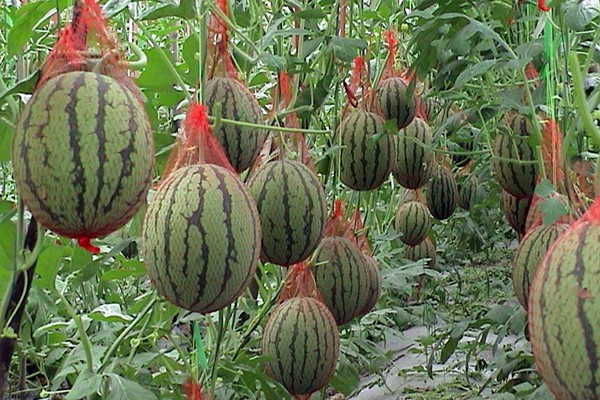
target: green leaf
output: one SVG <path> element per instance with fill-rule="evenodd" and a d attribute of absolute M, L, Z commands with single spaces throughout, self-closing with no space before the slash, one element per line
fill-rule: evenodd
<path fill-rule="evenodd" d="M 333 52 L 335 56 L 341 60 L 341 61 L 350 62 L 358 55 L 358 50 L 366 48 L 368 44 L 365 40 L 361 39 L 340 37 L 334 36 L 331 40 L 329 44 L 329 50 Z"/>
<path fill-rule="evenodd" d="M 139 18 L 142 20 L 154 20 L 166 17 L 178 17 L 184 19 L 193 19 L 197 14 L 194 0 L 181 0 L 179 5 L 172 3 L 162 4 L 150 9 Z"/>
<path fill-rule="evenodd" d="M 17 94 L 32 94 L 40 75 L 40 70 L 37 70 L 25 78 L 11 86 L 7 88 L 4 92 L 0 93 L 0 102 L 7 96 Z"/>
<path fill-rule="evenodd" d="M 132 321 L 133 317 L 122 313 L 120 304 L 103 304 L 95 308 L 89 315 L 92 320 L 108 322 L 115 323 L 126 323 Z"/>
<path fill-rule="evenodd" d="M 88 264 L 92 262 L 92 257 L 91 253 L 80 247 L 76 245 L 73 248 L 73 253 L 71 259 L 70 267 L 71 271 L 79 271 Z"/>
<path fill-rule="evenodd" d="M 132 260 L 127 260 L 121 263 L 121 268 L 116 265 L 112 268 L 108 270 L 102 275 L 100 279 L 104 282 L 115 281 L 120 281 L 130 277 L 140 277 L 145 275 L 144 263 L 138 260 L 130 259 Z"/>
<path fill-rule="evenodd" d="M 262 53 L 260 57 L 263 62 L 268 66 L 275 68 L 280 69 L 284 68 L 286 64 L 285 62 L 285 58 L 280 56 L 275 55 L 268 53 Z"/>
<path fill-rule="evenodd" d="M 128 7 L 132 0 L 108 0 L 102 7 L 103 12 L 106 18 L 109 19 L 115 16 Z"/>
<path fill-rule="evenodd" d="M 23 48 L 34 33 L 37 27 L 49 19 L 55 13 L 56 1 L 38 1 L 23 5 L 16 13 L 13 27 L 9 30 L 7 38 L 7 52 L 9 57 L 23 52 Z M 62 10 L 66 2 L 63 0 L 59 6 Z"/>
<path fill-rule="evenodd" d="M 187 83 L 193 85 L 198 81 L 199 77 L 199 69 L 197 56 L 199 52 L 199 41 L 197 35 L 191 35 L 183 42 L 182 49 L 182 56 L 188 69 L 187 74 Z"/>
<path fill-rule="evenodd" d="M 55 288 L 55 281 L 59 268 L 61 262 L 63 258 L 63 248 L 59 246 L 53 245 L 41 251 L 37 262 L 36 271 L 38 278 L 34 280 L 33 285 L 39 287 L 50 289 Z"/>
<path fill-rule="evenodd" d="M 102 382 L 102 376 L 91 371 L 86 369 L 78 375 L 72 388 L 64 399 L 69 400 L 74 400 L 83 398 L 91 395 L 97 392 Z"/>
<path fill-rule="evenodd" d="M 542 221 L 545 226 L 551 225 L 555 222 L 561 217 L 569 214 L 569 210 L 566 206 L 560 199 L 557 195 L 553 197 L 549 197 L 545 199 L 539 203 L 539 208 L 541 212 L 542 216 Z"/>
<path fill-rule="evenodd" d="M 11 271 L 14 266 L 14 260 L 15 238 L 16 228 L 14 223 L 8 220 L 0 224 L 0 269 Z"/>
<path fill-rule="evenodd" d="M 11 160 L 11 143 L 13 131 L 13 128 L 3 120 L 0 119 L 0 162 L 6 162 Z"/>
<path fill-rule="evenodd" d="M 459 88 L 465 85 L 469 81 L 486 73 L 497 61 L 495 60 L 486 60 L 470 66 L 461 72 L 458 76 L 455 82 L 455 88 Z"/>
<path fill-rule="evenodd" d="M 294 13 L 295 16 L 302 19 L 321 19 L 327 17 L 327 14 L 321 9 L 307 9 Z"/>
<path fill-rule="evenodd" d="M 535 189 L 535 193 L 538 197 L 543 198 L 545 198 L 549 196 L 556 191 L 549 179 L 544 178 L 537 185 Z"/>
<path fill-rule="evenodd" d="M 564 19 L 567 26 L 571 29 L 578 31 L 585 29 L 596 16 L 600 15 L 600 2 L 594 1 L 571 0 L 566 2 L 563 6 L 565 16 Z"/>
<path fill-rule="evenodd" d="M 109 392 L 107 397 L 106 395 L 106 400 L 129 400 L 133 399 L 158 400 L 154 393 L 143 387 L 138 383 L 124 378 L 113 373 L 109 373 L 104 375 L 109 378 Z"/>
<path fill-rule="evenodd" d="M 141 88 L 149 88 L 155 90 L 167 90 L 172 91 L 176 81 L 171 69 L 160 53 L 163 50 L 156 48 L 151 48 L 145 51 L 148 61 L 145 68 L 138 78 L 137 83 Z M 171 55 L 167 54 L 168 59 L 173 57 Z"/>

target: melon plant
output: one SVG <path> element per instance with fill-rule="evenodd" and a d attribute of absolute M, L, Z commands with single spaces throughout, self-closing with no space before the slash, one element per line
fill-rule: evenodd
<path fill-rule="evenodd" d="M 323 303 L 311 297 L 297 297 L 291 298 L 276 306 L 265 327 L 262 340 L 262 355 L 266 357 L 265 366 L 266 373 L 285 387 L 292 395 L 309 395 L 325 386 L 334 371 L 338 360 L 340 343 L 338 329 L 331 313 Z"/>
<path fill-rule="evenodd" d="M 47 81 L 29 100 L 15 129 L 12 145 L 12 162 L 17 190 L 25 204 L 38 221 L 50 230 L 70 238 L 103 236 L 116 230 L 128 222 L 145 201 L 151 183 L 154 154 L 151 128 L 142 105 L 132 92 L 111 77 L 90 72 L 77 71 L 61 74 Z"/>
<path fill-rule="evenodd" d="M 527 304 L 529 288 L 535 272 L 543 257 L 550 247 L 562 232 L 566 230 L 569 225 L 563 224 L 554 224 L 549 226 L 539 226 L 528 232 L 519 244 L 512 265 L 512 280 L 515 293 L 517 298 L 523 307 L 527 310 Z"/>
<path fill-rule="evenodd" d="M 239 81 L 232 78 L 222 77 L 216 77 L 207 82 L 205 90 L 205 104 L 212 116 L 216 102 L 221 104 L 221 117 L 238 121 L 259 124 L 263 124 L 263 116 L 261 108 L 253 94 Z M 228 159 L 236 171 L 241 172 L 248 168 L 257 157 L 268 135 L 268 130 L 226 124 L 222 124 L 219 128 L 212 132 L 222 146 Z"/>
<path fill-rule="evenodd" d="M 529 142 L 529 131 L 520 127 L 525 123 L 522 116 L 518 116 L 513 119 L 511 134 L 500 134 L 494 139 L 493 146 L 493 157 L 492 165 L 498 181 L 502 188 L 517 198 L 523 198 L 533 196 L 536 184 L 536 160 L 533 146 Z"/>
<path fill-rule="evenodd" d="M 470 210 L 474 200 L 477 190 L 478 183 L 478 179 L 476 175 L 471 175 L 459 183 L 457 183 L 458 188 L 457 205 L 466 210 Z"/>
<path fill-rule="evenodd" d="M 410 125 L 400 131 L 396 139 L 396 156 L 392 172 L 395 178 L 401 186 L 410 189 L 417 189 L 425 185 L 430 177 L 433 170 L 433 154 L 432 145 L 433 139 L 429 125 L 422 119 L 417 116 Z"/>
<path fill-rule="evenodd" d="M 510 226 L 519 234 L 524 234 L 526 230 L 526 221 L 531 202 L 531 198 L 525 198 L 519 199 L 502 189 L 501 208 Z"/>
<path fill-rule="evenodd" d="M 332 313 L 337 325 L 348 324 L 362 309 L 360 302 L 365 297 L 364 290 L 368 290 L 369 284 L 368 270 L 365 266 L 364 257 L 355 244 L 344 237 L 327 237 L 322 240 L 312 259 L 312 268 L 315 280 L 324 302 Z"/>
<path fill-rule="evenodd" d="M 266 163 L 262 165 L 248 183 L 248 189 L 255 201 L 259 212 L 262 231 L 261 259 L 270 262 L 284 266 L 288 266 L 306 259 L 315 249 L 322 237 L 327 213 L 326 199 L 324 190 L 316 175 L 306 166 L 299 162 L 291 160 L 281 160 Z"/>
<path fill-rule="evenodd" d="M 444 167 L 438 167 L 429 181 L 427 188 L 426 197 L 427 205 L 432 216 L 439 220 L 443 220 L 449 218 L 453 213 L 456 207 L 458 192 L 456 181 L 452 173 Z"/>
<path fill-rule="evenodd" d="M 340 180 L 349 188 L 360 191 L 367 191 L 380 187 L 391 171 L 393 165 L 395 153 L 395 143 L 394 136 L 385 133 L 384 120 L 376 114 L 360 110 L 355 110 L 345 117 L 340 126 L 341 146 L 341 163 Z"/>
<path fill-rule="evenodd" d="M 261 232 L 257 209 L 251 197 L 238 177 L 225 168 L 210 164 L 198 164 L 176 170 L 163 182 L 153 197 L 145 216 L 142 235 L 142 246 L 147 273 L 159 293 L 172 303 L 187 310 L 204 313 L 221 309 L 235 300 L 247 287 L 254 276 L 260 252 Z"/>
<path fill-rule="evenodd" d="M 408 83 L 404 79 L 397 77 L 393 77 L 385 80 L 381 83 L 377 91 L 376 95 L 384 117 L 387 120 L 394 120 L 398 129 L 402 129 L 409 125 L 415 117 L 417 100 L 414 91 L 410 88 Z"/>
<path fill-rule="evenodd" d="M 598 347 L 600 332 L 600 286 L 597 281 L 600 274 L 599 256 L 600 252 L 600 204 L 597 200 L 588 213 L 566 230 L 552 245 L 542 260 L 536 272 L 529 292 L 528 313 L 528 323 L 533 354 L 535 359 L 536 367 L 547 386 L 557 399 L 574 400 L 600 398 L 600 365 L 598 361 L 600 355 Z"/>
<path fill-rule="evenodd" d="M 406 244 L 411 245 L 415 245 L 423 241 L 431 229 L 432 223 L 429 211 L 426 206 L 419 202 L 415 201 L 411 201 L 400 206 L 395 216 L 395 228 L 401 235 L 400 240 Z"/>
<path fill-rule="evenodd" d="M 418 261 L 422 259 L 428 259 L 427 264 L 430 268 L 435 266 L 436 258 L 436 249 L 434 244 L 428 237 L 420 243 L 414 246 L 407 246 L 404 253 L 404 258 L 408 260 L 414 261 Z"/>

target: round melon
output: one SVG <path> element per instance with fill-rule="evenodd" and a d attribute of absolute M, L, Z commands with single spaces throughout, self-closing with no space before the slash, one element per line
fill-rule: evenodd
<path fill-rule="evenodd" d="M 264 123 L 262 110 L 256 99 L 243 83 L 232 78 L 218 77 L 208 81 L 205 90 L 205 103 L 211 116 L 213 115 L 215 103 L 221 103 L 221 117 L 238 121 L 259 124 Z M 222 146 L 230 162 L 236 171 L 240 172 L 250 167 L 259 154 L 268 134 L 267 130 L 248 127 L 237 126 L 229 124 L 221 124 L 220 128 L 212 132 Z"/>
<path fill-rule="evenodd" d="M 448 218 L 453 214 L 456 207 L 458 192 L 456 181 L 452 173 L 444 167 L 439 167 L 434 173 L 429 182 L 427 188 L 426 197 L 427 205 L 432 216 L 440 221 Z"/>
<path fill-rule="evenodd" d="M 153 197 L 145 216 L 142 235 L 144 260 L 147 272 L 159 294 L 175 305 L 191 311 L 206 313 L 224 308 L 236 299 L 248 286 L 254 276 L 260 252 L 261 233 L 259 217 L 255 204 L 238 177 L 225 168 L 210 164 L 200 164 L 182 168 L 171 174 L 161 185 Z"/>
<path fill-rule="evenodd" d="M 422 118 L 416 117 L 409 126 L 401 130 L 396 138 L 396 156 L 392 172 L 395 178 L 401 186 L 410 189 L 417 189 L 425 185 L 433 172 L 433 152 L 432 147 L 433 139 L 429 125 Z"/>
<path fill-rule="evenodd" d="M 418 261 L 422 259 L 428 259 L 427 264 L 428 267 L 434 267 L 436 262 L 436 249 L 434 244 L 428 237 L 416 246 L 409 246 L 405 249 L 404 258 L 408 260 L 414 261 Z"/>
<path fill-rule="evenodd" d="M 339 354 L 339 333 L 332 315 L 325 305 L 319 301 L 309 297 L 297 297 L 286 300 L 275 308 L 264 330 L 262 341 L 262 355 L 266 357 L 265 364 L 266 373 L 285 387 L 292 395 L 309 395 L 325 386 L 335 369 Z"/>
<path fill-rule="evenodd" d="M 531 198 L 525 198 L 519 199 L 504 190 L 502 190 L 501 208 L 509 224 L 517 233 L 522 234 L 526 233 L 526 221 L 531 203 Z"/>
<path fill-rule="evenodd" d="M 374 308 L 381 294 L 382 284 L 381 272 L 374 258 L 364 255 L 363 254 L 364 266 L 367 270 L 368 280 L 368 284 L 362 288 L 362 294 L 359 302 L 360 306 L 356 316 L 361 316 L 366 314 Z"/>
<path fill-rule="evenodd" d="M 600 399 L 600 354 L 598 344 L 600 340 L 600 287 L 599 283 L 600 269 L 599 255 L 600 251 L 600 204 L 597 200 L 588 213 L 565 231 L 552 245 L 542 260 L 534 276 L 529 294 L 528 311 L 528 322 L 531 344 L 537 370 L 545 383 L 557 399 L 571 400 L 592 399 Z"/>
<path fill-rule="evenodd" d="M 512 280 L 515 293 L 517 298 L 523 307 L 527 310 L 527 302 L 530 285 L 535 272 L 543 257 L 550 247 L 558 237 L 563 232 L 569 227 L 565 224 L 555 224 L 548 226 L 539 226 L 527 233 L 520 243 L 513 260 L 512 269 Z"/>
<path fill-rule="evenodd" d="M 288 267 L 307 258 L 315 249 L 322 237 L 327 213 L 326 199 L 324 190 L 316 175 L 306 166 L 300 162 L 289 160 L 280 160 L 266 163 L 260 167 L 248 183 L 248 188 L 258 207 L 262 229 L 261 260 Z"/>
<path fill-rule="evenodd" d="M 385 80 L 381 83 L 376 93 L 377 98 L 385 119 L 395 121 L 398 129 L 402 129 L 409 125 L 415 117 L 417 100 L 414 91 L 409 89 L 409 84 L 404 79 L 397 77 L 393 77 Z"/>
<path fill-rule="evenodd" d="M 530 138 L 530 133 L 532 128 L 527 128 L 531 123 L 522 116 L 518 115 L 513 120 L 511 126 L 512 130 L 511 134 L 500 134 L 495 137 L 493 144 L 493 157 L 492 166 L 498 181 L 502 188 L 517 198 L 523 198 L 533 196 L 536 184 L 536 161 L 534 149 L 529 142 Z"/>
<path fill-rule="evenodd" d="M 342 325 L 348 323 L 362 310 L 361 301 L 364 297 L 364 288 L 368 286 L 370 280 L 363 255 L 351 241 L 343 237 L 327 237 L 322 240 L 314 255 L 312 268 L 315 280 L 324 302 L 332 313 L 337 324 Z"/>
<path fill-rule="evenodd" d="M 459 183 L 457 183 L 458 189 L 457 204 L 462 208 L 469 211 L 473 204 L 477 190 L 478 183 L 478 179 L 476 175 L 470 175 L 468 178 Z"/>
<path fill-rule="evenodd" d="M 341 141 L 341 163 L 340 180 L 349 188 L 360 191 L 368 191 L 379 187 L 388 177 L 393 165 L 395 153 L 395 143 L 394 136 L 385 133 L 384 120 L 375 114 L 361 110 L 354 110 L 342 122 L 340 127 Z"/>
<path fill-rule="evenodd" d="M 35 218 L 48 229 L 69 238 L 91 238 L 103 236 L 116 230 L 128 222 L 144 203 L 151 184 L 154 155 L 152 132 L 143 106 L 131 91 L 110 77 L 90 72 L 77 71 L 61 74 L 49 80 L 32 96 L 24 110 L 15 129 L 12 145 L 12 162 L 17 191 Z"/>
<path fill-rule="evenodd" d="M 421 203 L 416 201 L 414 201 L 403 204 L 398 210 L 395 217 L 395 228 L 401 235 L 400 240 L 406 244 L 411 245 L 416 245 L 425 239 L 431 228 L 432 224 L 430 214 L 426 206 Z"/>

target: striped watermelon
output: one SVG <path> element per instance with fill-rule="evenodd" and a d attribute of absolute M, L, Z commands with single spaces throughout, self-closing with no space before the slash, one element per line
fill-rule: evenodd
<path fill-rule="evenodd" d="M 40 223 L 59 234 L 69 237 L 99 237 L 114 231 L 128 222 L 145 201 L 151 183 L 154 154 L 152 134 L 143 106 L 129 90 L 111 77 L 90 72 L 77 71 L 61 74 L 47 81 L 30 99 L 16 127 L 12 145 L 12 161 L 17 190 L 25 204 Z"/>
<path fill-rule="evenodd" d="M 555 224 L 548 226 L 539 226 L 526 234 L 520 243 L 513 260 L 512 271 L 512 280 L 515 293 L 517 298 L 523 307 L 527 309 L 527 303 L 529 288 L 535 272 L 544 255 L 560 234 L 569 227 L 565 224 Z"/>
<path fill-rule="evenodd" d="M 426 206 L 421 203 L 416 201 L 412 201 L 404 204 L 399 208 L 395 216 L 395 227 L 398 232 L 401 233 L 400 240 L 406 244 L 414 246 L 423 241 L 431 229 L 432 225 L 430 214 Z"/>
<path fill-rule="evenodd" d="M 536 272 L 529 292 L 528 313 L 528 323 L 532 348 L 537 368 L 542 378 L 557 399 L 575 400 L 600 398 L 600 356 L 598 347 L 600 332 L 600 287 L 598 278 L 600 274 L 600 204 L 597 200 L 585 215 L 570 227 L 555 241 L 546 254 Z"/>
<path fill-rule="evenodd" d="M 513 121 L 511 126 L 513 130 L 512 134 L 500 134 L 494 139 L 493 148 L 493 153 L 494 157 L 492 164 L 497 179 L 502 188 L 517 198 L 523 198 L 533 196 L 536 184 L 536 170 L 534 149 L 528 141 L 530 131 L 523 127 L 526 123 L 523 116 L 517 116 Z"/>
<path fill-rule="evenodd" d="M 325 386 L 334 371 L 338 360 L 340 343 L 338 330 L 332 315 L 324 304 L 310 297 L 295 297 L 285 301 L 275 308 L 264 330 L 262 341 L 262 355 L 266 357 L 265 368 L 267 374 L 280 383 L 293 395 L 309 395 Z"/>
<path fill-rule="evenodd" d="M 433 170 L 433 153 L 432 146 L 433 138 L 428 124 L 422 119 L 417 116 L 409 126 L 399 132 L 396 144 L 396 157 L 392 172 L 399 184 L 405 188 L 416 189 L 425 185 L 430 177 Z"/>
<path fill-rule="evenodd" d="M 428 237 L 416 246 L 409 246 L 405 249 L 404 258 L 408 260 L 414 261 L 418 261 L 422 259 L 428 259 L 427 264 L 430 268 L 434 267 L 436 262 L 436 249 L 434 244 Z"/>
<path fill-rule="evenodd" d="M 509 224 L 517 233 L 522 234 L 526 233 L 526 219 L 531 203 L 531 198 L 526 198 L 518 199 L 504 190 L 502 190 L 501 208 Z"/>
<path fill-rule="evenodd" d="M 362 291 L 361 297 L 359 301 L 360 306 L 356 316 L 361 316 L 366 314 L 371 311 L 376 304 L 381 294 L 382 284 L 381 272 L 375 260 L 371 257 L 363 255 L 364 265 L 367 270 L 368 279 L 368 283 Z"/>
<path fill-rule="evenodd" d="M 395 143 L 394 136 L 385 133 L 384 120 L 375 114 L 361 110 L 356 110 L 343 119 L 340 128 L 342 149 L 341 154 L 341 166 L 340 179 L 345 185 L 354 190 L 365 191 L 371 190 L 381 186 L 391 171 L 393 165 L 395 152 Z"/>
<path fill-rule="evenodd" d="M 352 320 L 363 309 L 360 303 L 364 296 L 364 290 L 369 287 L 369 278 L 363 255 L 354 244 L 344 237 L 327 237 L 322 240 L 313 257 L 313 271 L 316 283 L 324 302 L 332 313 L 337 324 L 342 325 Z"/>
<path fill-rule="evenodd" d="M 256 99 L 241 82 L 231 78 L 217 77 L 207 82 L 205 90 L 205 104 L 212 115 L 216 103 L 221 103 L 221 117 L 248 123 L 260 124 L 264 123 L 262 111 Z M 265 141 L 268 134 L 267 130 L 223 124 L 217 129 L 213 133 L 222 146 L 230 162 L 236 171 L 241 172 L 248 168 L 257 157 Z"/>
<path fill-rule="evenodd" d="M 322 237 L 327 211 L 326 199 L 324 190 L 316 175 L 307 167 L 300 162 L 288 160 L 281 160 L 267 163 L 261 166 L 248 183 L 249 191 L 257 204 L 263 233 L 262 241 L 261 260 L 285 266 L 297 263 L 308 257 L 315 249 Z"/>
<path fill-rule="evenodd" d="M 456 207 L 458 192 L 456 181 L 452 173 L 444 167 L 439 167 L 434 173 L 429 182 L 427 188 L 426 197 L 427 205 L 433 217 L 437 219 L 442 220 L 449 218 L 453 213 Z"/>
<path fill-rule="evenodd" d="M 457 183 L 458 187 L 458 191 L 457 202 L 460 207 L 466 210 L 470 210 L 470 209 L 473 204 L 477 190 L 478 183 L 478 179 L 476 175 L 470 175 L 468 178 L 459 183 Z"/>
<path fill-rule="evenodd" d="M 409 125 L 415 117 L 416 109 L 416 97 L 414 91 L 410 89 L 408 83 L 401 78 L 397 77 L 393 77 L 385 80 L 381 83 L 377 91 L 377 98 L 385 119 L 388 120 L 395 120 L 398 129 L 402 129 Z"/>
<path fill-rule="evenodd" d="M 173 304 L 188 310 L 205 313 L 221 309 L 235 300 L 245 289 L 253 279 L 258 261 L 261 237 L 260 224 L 255 204 L 238 177 L 225 168 L 210 164 L 199 164 L 179 169 L 171 174 L 160 186 L 148 208 L 144 221 L 142 234 L 144 259 L 147 272 L 159 293 Z"/>

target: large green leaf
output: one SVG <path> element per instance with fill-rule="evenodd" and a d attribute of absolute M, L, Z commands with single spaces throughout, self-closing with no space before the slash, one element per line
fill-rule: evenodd
<path fill-rule="evenodd" d="M 105 400 L 127 400 L 136 399 L 153 400 L 157 398 L 154 393 L 143 387 L 139 383 L 124 378 L 114 373 L 109 373 L 104 375 L 109 378 L 109 393 Z"/>

